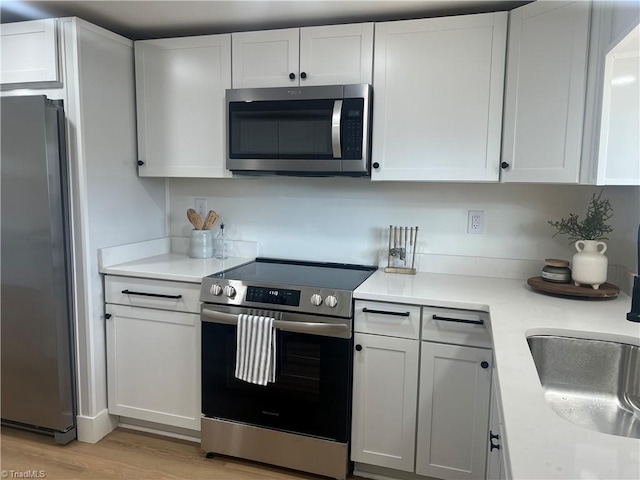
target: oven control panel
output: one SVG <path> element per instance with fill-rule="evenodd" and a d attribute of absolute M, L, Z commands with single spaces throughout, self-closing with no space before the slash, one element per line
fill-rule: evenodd
<path fill-rule="evenodd" d="M 247 286 L 246 301 L 258 303 L 274 304 L 281 305 L 294 306 L 296 307 L 300 305 L 300 291 L 298 290 L 279 289 L 263 287 Z"/>

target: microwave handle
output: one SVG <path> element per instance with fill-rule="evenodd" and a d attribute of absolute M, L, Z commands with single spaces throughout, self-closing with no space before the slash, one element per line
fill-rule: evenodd
<path fill-rule="evenodd" d="M 341 158 L 340 126 L 341 124 L 342 112 L 343 100 L 335 100 L 333 109 L 331 130 L 332 140 L 332 146 L 333 158 Z"/>

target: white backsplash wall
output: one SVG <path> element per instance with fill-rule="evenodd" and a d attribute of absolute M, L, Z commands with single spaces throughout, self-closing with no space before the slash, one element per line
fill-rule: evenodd
<path fill-rule="evenodd" d="M 546 221 L 566 217 L 571 211 L 583 216 L 589 199 L 600 188 L 591 186 L 416 183 L 378 183 L 356 178 L 324 178 L 260 177 L 204 180 L 194 179 L 170 179 L 170 235 L 187 237 L 191 228 L 186 216 L 186 209 L 194 207 L 195 197 L 207 198 L 207 208 L 213 209 L 223 218 L 228 238 L 259 241 L 261 256 L 355 263 L 378 264 L 378 252 L 386 246 L 389 224 L 420 227 L 418 252 L 431 254 L 516 259 L 542 260 L 549 257 L 571 259 L 574 251 L 565 237 L 552 238 L 554 230 Z M 616 229 L 612 235 L 608 254 L 611 261 L 632 267 L 626 260 L 635 248 L 631 243 L 630 231 L 637 228 L 640 206 L 640 187 L 608 187 L 605 194 L 610 196 L 615 211 Z M 484 235 L 467 235 L 467 210 L 483 210 L 485 214 Z M 625 225 L 635 217 L 635 225 Z"/>

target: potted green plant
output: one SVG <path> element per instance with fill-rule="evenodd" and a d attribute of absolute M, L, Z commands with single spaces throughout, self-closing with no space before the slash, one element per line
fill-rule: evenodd
<path fill-rule="evenodd" d="M 577 214 L 570 213 L 567 219 L 563 218 L 559 221 L 547 222 L 557 230 L 553 236 L 560 235 L 566 235 L 572 244 L 574 241 L 577 252 L 573 257 L 572 266 L 572 279 L 576 286 L 583 285 L 589 285 L 596 290 L 606 281 L 608 261 L 604 254 L 608 246 L 601 240 L 608 240 L 607 234 L 611 233 L 613 229 L 607 222 L 613 215 L 613 210 L 608 199 L 602 197 L 602 190 L 597 195 L 593 193 L 584 220 L 580 221 Z"/>

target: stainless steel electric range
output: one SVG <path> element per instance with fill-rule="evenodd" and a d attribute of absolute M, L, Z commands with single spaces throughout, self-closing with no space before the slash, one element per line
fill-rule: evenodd
<path fill-rule="evenodd" d="M 201 445 L 206 452 L 235 456 L 344 480 L 348 472 L 351 412 L 353 291 L 375 271 L 377 267 L 345 264 L 306 262 L 266 258 L 259 258 L 254 261 L 204 278 L 201 287 L 202 351 L 202 400 Z M 276 331 L 276 381 L 264 387 L 235 379 L 236 325 L 240 313 L 273 317 Z"/>

